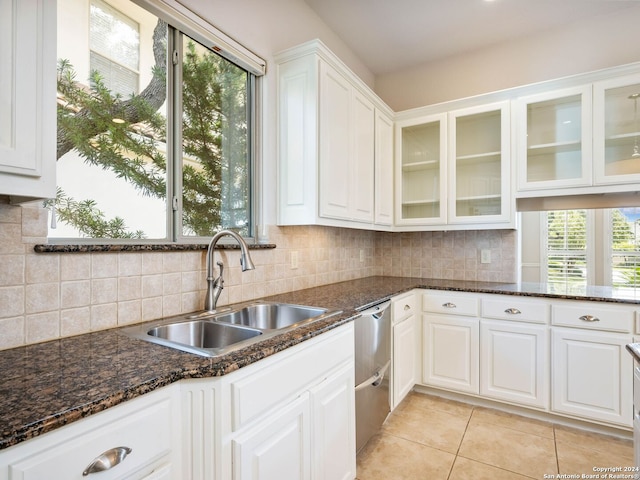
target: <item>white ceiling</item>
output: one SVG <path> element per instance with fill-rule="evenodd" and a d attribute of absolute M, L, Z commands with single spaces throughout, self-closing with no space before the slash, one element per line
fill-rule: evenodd
<path fill-rule="evenodd" d="M 639 5 L 639 0 L 396 0 L 304 0 L 345 42 L 375 75 L 390 73 L 443 58 L 483 48 L 499 43 L 557 28 L 569 23 L 588 20 Z"/>

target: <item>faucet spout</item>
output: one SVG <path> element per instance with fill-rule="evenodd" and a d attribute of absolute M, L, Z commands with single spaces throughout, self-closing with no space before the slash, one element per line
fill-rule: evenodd
<path fill-rule="evenodd" d="M 240 261 L 243 271 L 256 269 L 251 258 L 247 244 L 241 236 L 230 230 L 222 230 L 212 237 L 207 250 L 206 261 L 207 274 L 206 278 L 207 282 L 207 288 L 204 308 L 206 312 L 215 313 L 218 299 L 223 289 L 223 282 L 224 284 L 223 273 L 224 267 L 222 262 L 217 262 L 219 269 L 219 276 L 214 279 L 213 272 L 213 260 L 215 247 L 222 236 L 231 236 L 240 245 L 241 253 Z"/>

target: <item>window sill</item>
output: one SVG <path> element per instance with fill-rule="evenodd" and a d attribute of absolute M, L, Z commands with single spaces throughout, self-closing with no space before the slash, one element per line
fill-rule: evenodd
<path fill-rule="evenodd" d="M 78 244 L 70 245 L 48 244 L 39 244 L 34 246 L 34 251 L 38 253 L 70 253 L 127 252 L 166 252 L 206 250 L 209 244 Z M 276 244 L 248 244 L 249 250 L 276 249 Z M 240 249 L 239 245 L 233 244 L 218 244 L 214 249 Z"/>

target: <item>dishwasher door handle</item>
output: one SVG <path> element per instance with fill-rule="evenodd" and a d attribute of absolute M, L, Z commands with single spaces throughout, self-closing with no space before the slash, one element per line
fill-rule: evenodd
<path fill-rule="evenodd" d="M 386 301 L 369 308 L 365 310 L 359 312 L 361 316 L 370 315 L 377 319 L 379 319 L 389 307 L 391 305 L 391 301 Z"/>
<path fill-rule="evenodd" d="M 374 386 L 375 387 L 379 385 L 382 381 L 390 365 L 391 361 L 390 359 L 382 368 L 377 371 L 370 377 L 355 387 L 356 392 L 361 390 L 370 386 Z"/>

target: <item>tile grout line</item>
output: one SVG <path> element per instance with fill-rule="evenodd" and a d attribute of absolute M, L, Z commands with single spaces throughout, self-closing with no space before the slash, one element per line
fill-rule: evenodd
<path fill-rule="evenodd" d="M 471 419 L 476 408 L 477 407 L 473 406 L 469 415 L 469 417 L 466 423 L 464 431 L 461 437 L 460 442 L 457 448 L 451 468 L 447 477 L 447 480 L 449 480 L 459 456 L 460 449 L 464 440 L 464 438 L 468 430 Z"/>
<path fill-rule="evenodd" d="M 557 471 L 555 471 L 559 474 L 560 472 L 559 463 L 558 446 L 556 432 L 556 425 L 554 424 L 552 429 L 553 433 L 554 443 L 554 447 L 556 459 L 556 467 Z"/>

